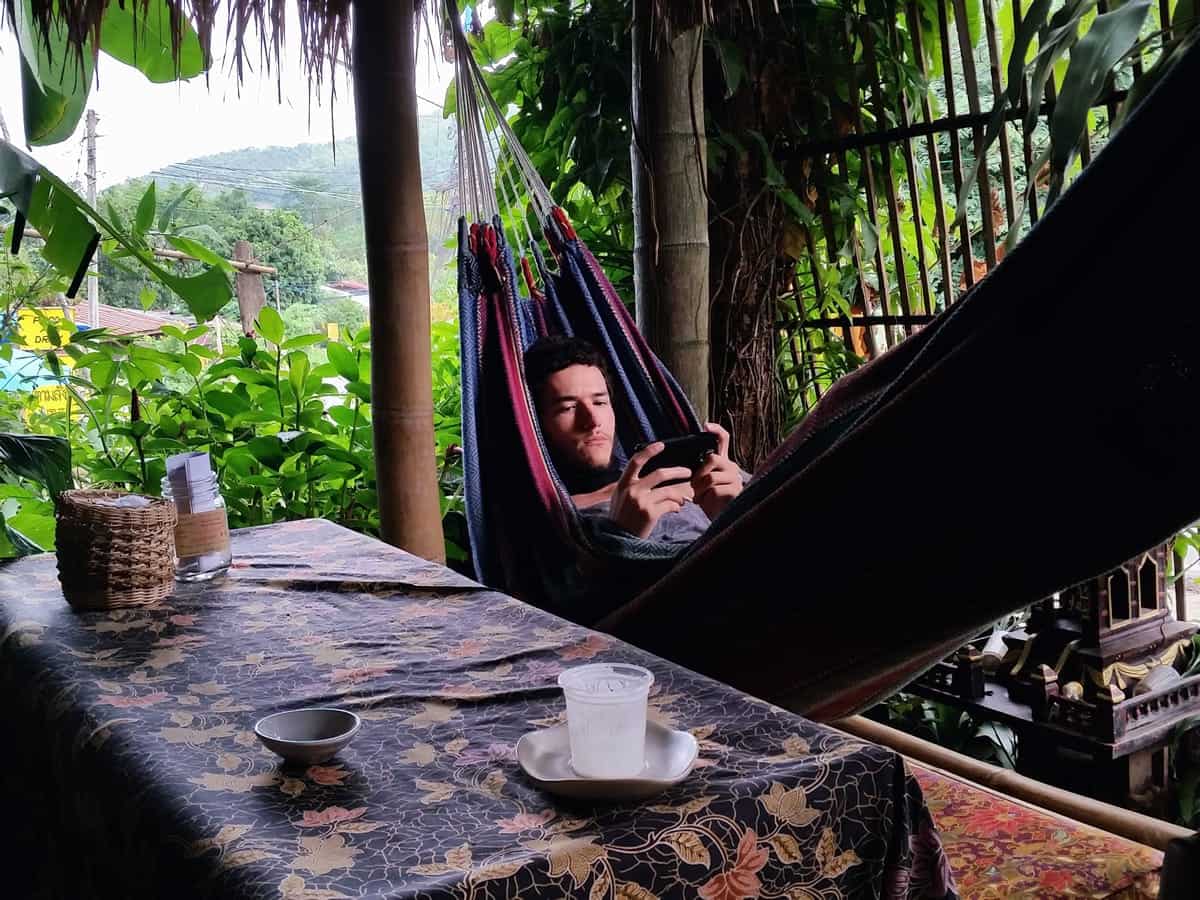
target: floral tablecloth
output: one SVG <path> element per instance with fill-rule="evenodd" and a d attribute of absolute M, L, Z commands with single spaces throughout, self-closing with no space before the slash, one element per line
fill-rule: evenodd
<path fill-rule="evenodd" d="M 952 879 L 920 789 L 896 753 L 823 728 L 593 632 L 578 628 L 439 567 L 326 522 L 306 521 L 240 531 L 234 535 L 235 568 L 209 584 L 181 586 L 173 597 L 151 609 L 75 614 L 60 597 L 53 556 L 30 557 L 0 569 L 0 679 L 6 728 L 2 746 L 6 828 L 1 863 L 10 896 L 281 897 L 495 898 L 524 896 L 609 898 L 888 897 L 953 895 Z M 524 732 L 564 721 L 556 677 L 563 668 L 591 660 L 622 660 L 645 665 L 656 673 L 650 712 L 658 722 L 693 731 L 702 745 L 699 766 L 683 784 L 639 806 L 591 806 L 561 802 L 533 788 L 514 761 L 514 744 Z M 328 764 L 293 770 L 259 745 L 251 730 L 260 715 L 300 706 L 337 704 L 358 711 L 365 724 L 351 745 Z"/>
<path fill-rule="evenodd" d="M 948 856 L 957 875 L 957 885 L 963 900 L 1009 900 L 1013 898 L 1090 898 L 1108 900 L 1153 900 L 1158 897 L 1163 856 L 1160 851 L 1009 798 L 950 774 L 915 763 L 910 767 L 924 791 Z"/>

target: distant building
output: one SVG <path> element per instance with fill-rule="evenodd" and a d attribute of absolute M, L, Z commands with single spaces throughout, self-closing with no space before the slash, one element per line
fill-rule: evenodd
<path fill-rule="evenodd" d="M 341 298 L 354 300 L 364 307 L 369 308 L 369 285 L 358 281 L 346 279 L 325 284 L 324 288 L 325 296 L 329 298 Z"/>
<path fill-rule="evenodd" d="M 196 324 L 192 317 L 157 311 L 145 311 L 116 307 L 105 304 L 99 304 L 98 314 L 99 323 L 91 323 L 89 305 L 86 300 L 72 306 L 68 314 L 79 328 L 101 327 L 108 329 L 111 334 L 118 336 L 141 337 L 157 337 L 162 335 L 162 326 L 173 325 L 185 330 Z"/>
<path fill-rule="evenodd" d="M 327 287 L 333 291 L 351 296 L 366 294 L 370 291 L 368 284 L 353 280 L 346 279 L 328 283 Z"/>

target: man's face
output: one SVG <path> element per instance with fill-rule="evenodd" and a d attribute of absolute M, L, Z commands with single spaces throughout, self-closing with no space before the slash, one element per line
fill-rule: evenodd
<path fill-rule="evenodd" d="M 553 454 L 563 462 L 586 468 L 605 468 L 611 463 L 615 428 L 615 418 L 605 378 L 601 370 L 593 366 L 576 364 L 553 373 L 542 388 L 539 409 L 543 431 Z"/>

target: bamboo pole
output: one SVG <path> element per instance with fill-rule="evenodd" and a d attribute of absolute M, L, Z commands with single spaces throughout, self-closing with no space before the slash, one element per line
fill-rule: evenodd
<path fill-rule="evenodd" d="M 226 263 L 239 272 L 262 275 L 276 275 L 278 270 L 274 267 L 236 259 L 226 259 Z M 204 262 L 199 259 L 181 251 L 165 248 L 152 248 L 151 251 L 155 257 L 177 261 L 192 262 Z M 45 238 L 35 229 L 26 227 L 22 237 L 41 241 Z"/>
<path fill-rule="evenodd" d="M 703 93 L 703 28 L 693 27 L 657 44 L 649 26 L 650 0 L 635 0 L 633 24 L 633 73 L 631 158 L 634 214 L 634 278 L 638 327 L 668 370 L 675 375 L 703 422 L 708 416 L 710 385 L 710 286 Z"/>
<path fill-rule="evenodd" d="M 861 716 L 853 716 L 834 723 L 834 727 L 860 738 L 886 746 L 928 767 L 935 767 L 975 783 L 979 787 L 1075 820 L 1156 849 L 1164 849 L 1172 840 L 1190 837 L 1194 832 L 1180 826 L 1055 787 L 944 748 Z"/>
<path fill-rule="evenodd" d="M 372 405 L 377 489 L 383 539 L 416 555 L 436 561 L 444 560 L 433 424 L 428 247 L 419 159 L 415 78 L 415 17 L 413 0 L 356 0 L 353 7 L 353 77 L 368 270 L 371 288 L 370 319 L 372 338 Z"/>
<path fill-rule="evenodd" d="M 235 258 L 225 260 L 232 268 L 241 273 L 256 275 L 276 275 L 278 270 L 274 267 L 254 262 L 249 262 Z M 155 248 L 152 252 L 156 257 L 171 260 L 193 262 L 204 262 L 198 259 L 180 251 L 162 248 Z"/>

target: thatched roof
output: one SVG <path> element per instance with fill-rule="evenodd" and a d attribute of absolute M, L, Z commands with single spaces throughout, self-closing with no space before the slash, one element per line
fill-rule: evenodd
<path fill-rule="evenodd" d="M 779 0 L 649 0 L 652 31 L 659 37 L 668 39 L 682 31 L 702 24 L 706 26 L 741 19 L 748 19 L 752 22 L 759 22 L 766 13 L 779 12 Z"/>
<path fill-rule="evenodd" d="M 191 20 L 206 54 L 210 54 L 219 21 L 229 20 L 224 40 L 233 51 L 239 79 L 252 55 L 277 68 L 284 37 L 286 2 L 292 2 L 298 7 L 303 66 L 318 85 L 338 60 L 350 63 L 349 28 L 351 0 L 164 0 L 176 22 Z M 698 25 L 743 18 L 758 21 L 769 11 L 778 11 L 778 0 L 649 0 L 653 31 L 659 38 L 668 38 L 682 30 Z M 89 40 L 98 45 L 100 23 L 105 9 L 111 2 L 144 13 L 152 0 L 29 0 L 38 29 L 44 36 L 49 34 L 56 18 L 66 27 L 70 44 L 80 52 Z M 14 4 L 21 0 L 0 0 L 10 27 L 14 20 Z M 360 0 L 360 2 L 404 2 L 400 0 Z M 414 0 L 419 9 L 425 0 Z"/>
<path fill-rule="evenodd" d="M 349 15 L 351 0 L 164 0 L 174 22 L 190 21 L 206 54 L 210 56 L 214 36 L 219 40 L 218 21 L 229 21 L 223 40 L 235 55 L 235 67 L 240 80 L 248 62 L 255 56 L 269 66 L 274 64 L 277 71 L 286 28 L 285 10 L 287 1 L 294 3 L 299 11 L 302 62 L 305 69 L 318 85 L 338 60 L 349 61 Z M 45 39 L 56 25 L 65 26 L 69 44 L 80 53 L 89 41 L 98 46 L 101 19 L 108 4 L 118 4 L 124 9 L 133 8 L 135 16 L 145 13 L 152 0 L 29 0 L 37 29 Z M 6 23 L 11 27 L 15 21 L 14 4 L 21 0 L 2 0 Z"/>

